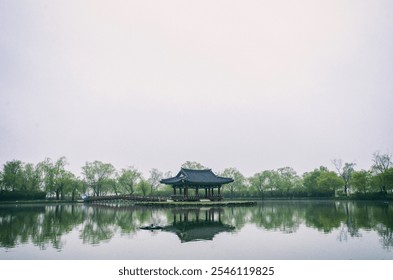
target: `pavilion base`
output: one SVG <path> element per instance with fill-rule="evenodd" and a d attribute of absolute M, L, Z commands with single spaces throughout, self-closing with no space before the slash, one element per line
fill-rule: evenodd
<path fill-rule="evenodd" d="M 176 195 L 172 195 L 171 198 L 174 201 L 199 201 L 203 200 L 218 201 L 222 201 L 223 199 L 224 198 L 220 195 L 217 195 L 208 197 L 200 196 L 188 196 Z"/>

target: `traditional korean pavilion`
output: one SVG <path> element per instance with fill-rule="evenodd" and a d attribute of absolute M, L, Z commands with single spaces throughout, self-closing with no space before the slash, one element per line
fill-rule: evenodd
<path fill-rule="evenodd" d="M 211 169 L 199 170 L 181 168 L 178 174 L 174 177 L 161 180 L 161 183 L 173 186 L 173 192 L 172 199 L 176 201 L 198 201 L 201 199 L 218 200 L 222 200 L 221 189 L 222 185 L 233 182 L 232 178 L 221 177 L 214 174 Z"/>

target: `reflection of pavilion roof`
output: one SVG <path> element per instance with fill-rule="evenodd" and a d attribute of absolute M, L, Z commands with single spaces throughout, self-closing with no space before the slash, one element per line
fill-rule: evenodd
<path fill-rule="evenodd" d="M 161 180 L 161 183 L 172 185 L 181 185 L 185 184 L 190 185 L 220 185 L 229 183 L 233 182 L 233 179 L 224 177 L 221 177 L 214 174 L 211 169 L 201 170 L 197 170 L 181 168 L 178 174 L 174 177 L 169 178 Z"/>
<path fill-rule="evenodd" d="M 192 221 L 194 222 L 178 222 L 171 225 L 163 227 L 163 231 L 172 232 L 176 234 L 182 242 L 198 241 L 205 240 L 213 240 L 214 236 L 220 233 L 225 232 L 231 232 L 236 228 L 232 226 L 221 223 L 223 222 L 210 221 L 198 222 Z"/>

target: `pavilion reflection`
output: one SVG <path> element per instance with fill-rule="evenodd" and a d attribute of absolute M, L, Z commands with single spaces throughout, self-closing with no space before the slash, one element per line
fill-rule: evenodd
<path fill-rule="evenodd" d="M 235 227 L 227 224 L 224 224 L 221 219 L 224 209 L 220 208 L 184 208 L 180 209 L 172 209 L 173 223 L 162 228 L 163 231 L 174 233 L 178 236 L 182 243 L 187 242 L 207 240 L 212 240 L 218 234 L 225 232 L 231 232 L 235 230 Z"/>

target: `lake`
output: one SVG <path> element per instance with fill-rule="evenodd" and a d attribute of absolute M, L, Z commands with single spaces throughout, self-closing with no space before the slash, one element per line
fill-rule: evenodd
<path fill-rule="evenodd" d="M 137 259 L 143 260 L 156 259 L 262 259 L 285 260 L 361 259 L 368 260 L 393 259 L 393 204 L 380 202 L 318 201 L 264 201 L 254 206 L 218 207 L 184 207 L 180 208 L 107 205 L 61 204 L 53 205 L 0 205 L 0 259 L 12 260 L 17 259 L 62 260 L 71 259 L 104 260 Z M 157 229 L 140 229 L 151 224 L 161 227 Z"/>

